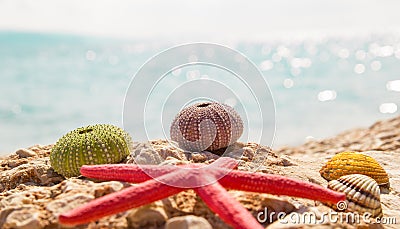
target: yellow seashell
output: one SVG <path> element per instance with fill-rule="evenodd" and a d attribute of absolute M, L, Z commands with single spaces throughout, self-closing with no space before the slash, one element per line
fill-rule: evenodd
<path fill-rule="evenodd" d="M 367 176 L 359 174 L 353 174 L 349 175 L 343 176 L 336 180 L 333 180 L 328 183 L 328 188 L 336 191 L 346 193 L 346 199 L 344 202 L 340 202 L 336 205 L 331 205 L 331 207 L 338 211 L 355 212 L 361 215 L 365 213 L 369 213 L 373 217 L 381 217 L 383 216 L 380 199 L 380 190 L 377 182 L 373 179 Z"/>
<path fill-rule="evenodd" d="M 360 153 L 354 152 L 344 152 L 337 154 L 328 161 L 319 171 L 322 177 L 329 181 L 337 179 L 344 175 L 355 174 L 362 174 L 370 177 L 374 179 L 379 185 L 388 184 L 389 182 L 389 178 L 387 173 L 377 161 L 373 158 L 369 156 Z"/>

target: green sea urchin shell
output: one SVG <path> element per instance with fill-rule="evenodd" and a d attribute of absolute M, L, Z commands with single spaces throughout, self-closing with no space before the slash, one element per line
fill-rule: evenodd
<path fill-rule="evenodd" d="M 56 172 L 66 177 L 76 176 L 80 175 L 79 169 L 83 165 L 114 163 L 120 162 L 129 155 L 129 149 L 131 145 L 131 139 L 128 133 L 116 126 L 105 124 L 98 124 L 79 128 L 68 133 L 59 139 L 51 151 L 50 158 L 51 165 Z"/>

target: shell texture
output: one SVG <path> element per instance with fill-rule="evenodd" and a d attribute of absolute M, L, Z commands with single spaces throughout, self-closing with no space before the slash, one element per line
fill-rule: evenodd
<path fill-rule="evenodd" d="M 190 151 L 195 151 L 199 152 L 205 150 L 212 151 L 227 147 L 237 141 L 243 133 L 243 121 L 237 112 L 231 107 L 227 105 L 215 102 L 204 102 L 202 103 L 198 103 L 185 108 L 181 111 L 178 114 L 172 122 L 170 130 L 171 139 L 177 142 L 180 148 Z"/>
<path fill-rule="evenodd" d="M 99 124 L 78 128 L 68 133 L 59 139 L 51 151 L 50 158 L 51 165 L 56 172 L 66 177 L 79 176 L 80 174 L 79 170 L 82 165 L 86 165 L 112 163 L 117 163 L 121 161 L 129 155 L 132 141 L 128 133 L 116 126 L 105 124 Z"/>
<path fill-rule="evenodd" d="M 360 153 L 354 152 L 344 152 L 337 154 L 333 157 L 320 169 L 320 173 L 322 177 L 329 181 L 337 179 L 342 176 L 352 174 L 362 174 L 370 177 L 376 180 L 379 185 L 388 184 L 389 182 L 389 178 L 387 173 L 377 161 L 373 158 L 369 156 Z"/>
<path fill-rule="evenodd" d="M 337 210 L 343 210 L 347 212 L 358 212 L 359 214 L 370 213 L 372 217 L 380 217 L 383 215 L 381 206 L 380 197 L 380 188 L 375 180 L 367 176 L 359 174 L 352 174 L 350 175 L 343 176 L 336 180 L 333 180 L 328 183 L 328 188 L 339 192 L 343 192 L 346 194 L 346 198 L 345 205 L 331 206 Z"/>

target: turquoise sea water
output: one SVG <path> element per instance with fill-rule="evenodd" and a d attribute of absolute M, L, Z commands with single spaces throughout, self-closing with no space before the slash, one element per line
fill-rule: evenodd
<path fill-rule="evenodd" d="M 0 154 L 11 152 L 20 147 L 27 147 L 34 144 L 51 144 L 68 131 L 84 125 L 99 123 L 109 123 L 122 126 L 122 116 L 124 96 L 132 78 L 146 60 L 161 51 L 179 43 L 167 43 L 150 41 L 124 40 L 64 35 L 0 32 Z M 328 38 L 288 42 L 282 41 L 252 43 L 240 42 L 229 47 L 239 50 L 258 66 L 269 84 L 274 98 L 276 111 L 276 133 L 274 146 L 301 144 L 308 138 L 324 138 L 350 128 L 366 126 L 378 120 L 399 115 L 400 97 L 400 37 L 389 35 L 372 35 L 364 38 Z M 180 72 L 186 80 L 192 80 L 198 73 L 194 67 Z"/>

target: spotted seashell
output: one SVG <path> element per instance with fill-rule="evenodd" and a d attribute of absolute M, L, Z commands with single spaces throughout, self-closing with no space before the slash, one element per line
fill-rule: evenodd
<path fill-rule="evenodd" d="M 363 174 L 368 176 L 376 180 L 379 185 L 388 184 L 389 182 L 389 178 L 387 173 L 377 161 L 373 158 L 369 156 L 360 153 L 354 152 L 344 152 L 337 154 L 333 157 L 320 169 L 320 173 L 322 177 L 329 181 L 337 179 L 342 176 L 352 174 Z"/>
<path fill-rule="evenodd" d="M 380 217 L 383 215 L 381 207 L 380 196 L 380 188 L 375 180 L 367 176 L 359 174 L 352 174 L 343 176 L 336 180 L 333 180 L 328 183 L 328 188 L 340 192 L 344 192 L 346 195 L 346 199 L 345 203 L 339 203 L 335 206 L 331 206 L 336 210 L 351 212 L 357 212 L 360 214 L 369 213 L 373 217 Z"/>
<path fill-rule="evenodd" d="M 128 133 L 116 126 L 105 124 L 98 124 L 79 128 L 68 133 L 59 139 L 51 151 L 50 158 L 51 165 L 56 172 L 66 177 L 79 176 L 80 174 L 79 170 L 82 165 L 86 165 L 112 163 L 117 163 L 121 161 L 129 155 L 129 150 L 131 143 L 131 139 Z"/>
<path fill-rule="evenodd" d="M 243 132 L 243 121 L 237 112 L 231 107 L 227 105 L 215 102 L 204 102 L 202 103 L 198 103 L 185 108 L 181 111 L 178 114 L 172 122 L 170 130 L 171 139 L 179 144 L 179 147 L 185 150 L 192 151 L 199 151 L 207 150 L 212 151 L 227 147 L 237 141 Z"/>

